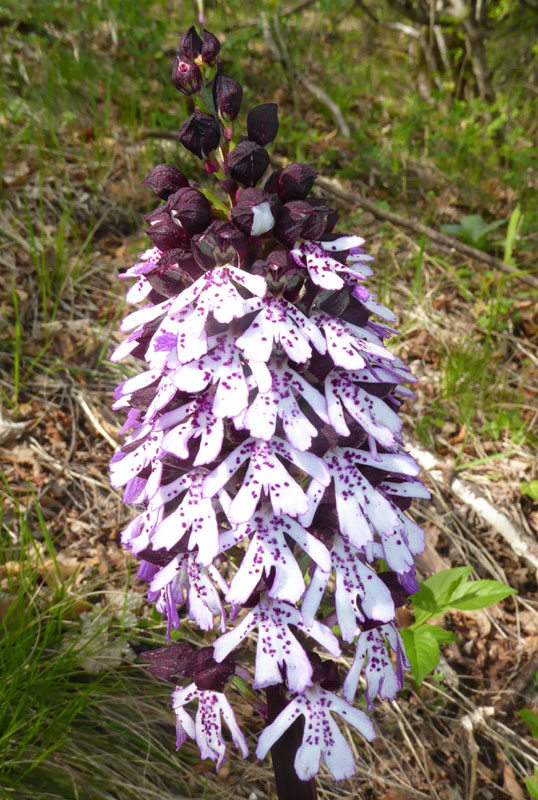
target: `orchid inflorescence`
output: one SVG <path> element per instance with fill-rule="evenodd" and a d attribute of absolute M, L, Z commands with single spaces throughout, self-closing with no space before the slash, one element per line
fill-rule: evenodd
<path fill-rule="evenodd" d="M 179 169 L 161 163 L 143 180 L 164 202 L 147 216 L 150 247 L 122 277 L 136 279 L 126 296 L 129 303 L 146 303 L 124 319 L 121 329 L 131 335 L 114 350 L 113 361 L 130 355 L 145 363 L 145 371 L 128 378 L 116 389 L 114 409 L 127 409 L 126 441 L 111 462 L 111 481 L 140 512 L 122 533 L 123 545 L 141 560 L 138 576 L 149 582 L 149 599 L 167 619 L 169 643 L 183 613 L 203 631 L 220 630 L 214 644 L 197 649 L 180 641 L 145 654 L 153 673 L 177 685 L 171 697 L 177 721 L 177 747 L 189 736 L 219 768 L 225 758 L 224 722 L 244 758 L 248 753 L 246 740 L 237 723 L 228 697 L 243 681 L 256 711 L 269 722 L 258 739 L 256 755 L 262 759 L 297 718 L 304 718 L 302 741 L 295 755 L 295 770 L 302 782 L 314 777 L 322 759 L 337 780 L 354 774 L 353 754 L 334 718 L 338 716 L 370 740 L 375 736 L 372 721 L 353 704 L 362 674 L 368 710 L 376 696 L 393 699 L 409 666 L 394 614 L 417 589 L 412 558 L 423 550 L 423 532 L 405 513 L 412 499 L 429 497 L 418 477 L 419 465 L 404 451 L 398 407 L 413 394 L 404 384 L 415 380 L 404 363 L 384 347 L 396 318 L 364 284 L 372 273 L 362 237 L 333 234 L 337 216 L 322 199 L 309 197 L 317 173 L 307 164 L 295 163 L 271 173 L 262 188 L 257 188 L 271 161 L 266 147 L 275 139 L 278 127 L 277 105 L 270 103 L 255 107 L 247 115 L 247 136 L 237 136 L 235 126 L 243 95 L 241 85 L 223 72 L 219 40 L 205 29 L 201 38 L 193 26 L 182 36 L 172 70 L 173 85 L 186 96 L 198 95 L 197 107 L 178 132 L 181 143 L 200 159 L 219 187 L 215 193 L 186 178 Z M 281 711 L 272 716 L 256 690 L 280 686 Z M 342 653 L 341 642 L 354 646 L 354 661 L 343 681 L 336 661 Z M 246 643 L 255 632 L 255 658 Z M 196 703 L 194 720 L 187 708 Z"/>

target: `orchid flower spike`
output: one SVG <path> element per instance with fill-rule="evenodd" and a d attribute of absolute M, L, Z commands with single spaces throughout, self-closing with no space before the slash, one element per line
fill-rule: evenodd
<path fill-rule="evenodd" d="M 189 737 L 219 768 L 227 756 L 223 722 L 242 757 L 248 757 L 248 742 L 233 713 L 236 681 L 248 684 L 254 709 L 268 721 L 254 750 L 260 759 L 292 730 L 299 732 L 291 759 L 299 782 L 311 781 L 323 761 L 337 781 L 354 773 L 354 757 L 339 726 L 348 723 L 368 741 L 375 735 L 371 718 L 355 704 L 362 693 L 371 711 L 376 697 L 394 699 L 409 666 L 394 613 L 417 588 L 413 559 L 424 549 L 424 534 L 406 512 L 413 498 L 428 498 L 415 461 L 405 452 L 399 408 L 413 393 L 407 386 L 415 380 L 406 365 L 385 346 L 396 317 L 366 284 L 372 272 L 363 237 L 333 233 L 337 215 L 320 199 L 309 197 L 317 174 L 308 164 L 292 164 L 263 180 L 270 161 L 267 149 L 279 130 L 276 104 L 261 104 L 248 111 L 245 137 L 234 133 L 244 91 L 236 80 L 224 73 L 216 36 L 192 28 L 183 35 L 171 72 L 176 89 L 195 98 L 195 112 L 180 126 L 179 141 L 202 162 L 215 184 L 209 192 L 166 163 L 155 166 L 144 181 L 162 202 L 147 216 L 150 247 L 122 277 L 134 280 L 126 299 L 138 306 L 121 324 L 127 335 L 111 357 L 116 361 L 128 357 L 140 366 L 116 388 L 113 408 L 127 411 L 124 444 L 111 462 L 111 482 L 138 511 L 122 534 L 123 545 L 140 559 L 139 576 L 148 582 L 148 598 L 166 618 L 169 646 L 145 655 L 155 675 L 172 683 L 178 747 Z M 182 630 L 192 624 L 202 631 L 218 630 L 214 643 L 198 650 L 177 640 Z M 352 667 L 345 676 L 334 662 L 345 650 Z M 280 708 L 270 705 L 277 686 Z"/>

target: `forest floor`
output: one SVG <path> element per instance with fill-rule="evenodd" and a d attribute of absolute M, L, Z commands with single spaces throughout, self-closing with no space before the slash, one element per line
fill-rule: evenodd
<path fill-rule="evenodd" d="M 5 277 L 0 303 L 1 474 L 4 485 L 0 569 L 0 618 L 9 646 L 0 657 L 2 680 L 0 718 L 0 797 L 72 800 L 205 798 L 272 799 L 271 766 L 232 755 L 218 773 L 187 743 L 177 755 L 168 692 L 141 669 L 138 653 L 164 640 L 163 625 L 146 604 L 134 561 L 120 548 L 119 535 L 132 513 L 108 485 L 108 463 L 118 444 L 121 421 L 110 410 L 112 392 L 126 368 L 108 361 L 124 313 L 124 284 L 117 278 L 146 246 L 141 218 L 153 200 L 139 182 L 154 164 L 171 161 L 201 181 L 199 168 L 168 135 L 185 117 L 185 108 L 168 87 L 168 62 L 177 31 L 191 23 L 185 12 L 143 1 L 148 29 L 121 3 L 87 5 L 88 20 L 81 20 L 66 2 L 44 2 L 36 15 L 26 5 L 2 22 L 4 93 L 0 115 L 8 133 L 2 145 L 3 195 L 0 207 L 0 260 Z M 417 399 L 404 407 L 406 435 L 414 447 L 441 460 L 443 467 L 422 473 L 434 501 L 417 504 L 413 516 L 426 531 L 429 545 L 418 563 L 420 580 L 448 567 L 472 565 L 474 576 L 507 582 L 519 593 L 486 610 L 450 613 L 440 622 L 458 638 L 444 647 L 440 667 L 418 688 L 410 677 L 396 701 L 379 703 L 373 716 L 379 737 L 370 745 L 350 736 L 358 764 L 355 778 L 336 785 L 326 772 L 320 777 L 320 798 L 360 797 L 366 800 L 517 800 L 528 796 L 524 781 L 538 763 L 538 743 L 518 713 L 524 707 L 538 714 L 538 549 L 538 302 L 536 288 L 526 281 L 538 254 L 538 229 L 532 197 L 538 187 L 529 144 L 537 134 L 530 101 L 517 135 L 507 131 L 503 158 L 492 155 L 497 140 L 463 143 L 471 155 L 449 149 L 455 132 L 480 134 L 487 113 L 474 105 L 449 112 L 417 98 L 407 85 L 405 107 L 397 110 L 399 75 L 352 71 L 346 100 L 336 78 L 343 47 L 361 34 L 358 62 L 380 64 L 387 39 L 364 42 L 364 22 L 356 16 L 345 31 L 339 18 L 324 33 L 316 11 L 286 21 L 291 52 L 311 78 L 334 97 L 353 133 L 345 137 L 326 106 L 302 91 L 292 102 L 282 67 L 273 63 L 258 25 L 227 32 L 224 57 L 247 87 L 245 103 L 280 102 L 283 139 L 277 138 L 275 156 L 308 161 L 350 193 L 438 230 L 472 215 L 505 222 L 501 232 L 469 240 L 491 255 L 505 257 L 512 272 L 464 255 L 345 202 L 338 230 L 361 233 L 374 257 L 379 298 L 397 312 L 402 335 L 390 344 L 418 376 Z M 527 549 L 515 547 L 454 489 L 454 475 L 462 479 L 520 530 Z M 245 701 L 238 714 L 252 745 L 261 725 Z M 510 254 L 506 248 L 506 228 L 518 204 L 524 217 Z M 301 38 L 303 25 L 319 32 L 319 52 L 312 54 Z M 431 114 L 418 142 L 409 122 Z M 209 26 L 220 35 L 229 3 Z M 200 641 L 194 628 L 183 634 Z"/>

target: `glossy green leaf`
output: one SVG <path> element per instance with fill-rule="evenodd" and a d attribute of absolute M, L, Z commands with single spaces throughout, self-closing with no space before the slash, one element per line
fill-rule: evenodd
<path fill-rule="evenodd" d="M 458 585 L 450 600 L 451 607 L 463 610 L 477 610 L 494 604 L 512 594 L 517 594 L 516 590 L 500 582 L 489 580 L 478 580 Z"/>
<path fill-rule="evenodd" d="M 531 798 L 538 798 L 538 768 L 536 765 L 534 768 L 534 777 L 527 777 L 525 780 L 527 790 L 529 793 Z"/>
<path fill-rule="evenodd" d="M 420 686 L 424 680 L 435 668 L 439 662 L 440 658 L 439 644 L 455 640 L 455 635 L 438 626 L 428 625 L 423 625 L 416 629 L 407 628 L 400 631 L 404 644 L 407 656 L 411 664 L 411 672 L 418 686 Z"/>
<path fill-rule="evenodd" d="M 460 584 L 466 581 L 472 571 L 472 567 L 458 567 L 441 571 L 426 580 L 421 586 L 420 591 L 413 595 L 413 602 L 414 606 L 430 610 L 433 604 L 436 613 L 440 614 L 450 606 L 449 603 L 450 599 Z M 432 595 L 435 600 L 432 605 Z"/>
<path fill-rule="evenodd" d="M 529 709 L 523 709 L 518 712 L 518 714 L 526 723 L 530 725 L 531 729 L 531 733 L 533 737 L 538 739 L 538 714 L 534 713 Z"/>

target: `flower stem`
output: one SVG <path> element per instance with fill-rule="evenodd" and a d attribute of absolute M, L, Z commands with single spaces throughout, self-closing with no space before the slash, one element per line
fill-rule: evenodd
<path fill-rule="evenodd" d="M 317 794 L 315 779 L 313 778 L 308 781 L 302 781 L 298 778 L 294 766 L 295 753 L 301 744 L 304 724 L 302 718 L 298 717 L 287 729 L 271 749 L 271 753 L 278 800 L 316 800 Z M 287 702 L 280 686 L 271 686 L 266 688 L 266 694 L 268 710 L 268 725 L 272 722 L 285 707 Z"/>

